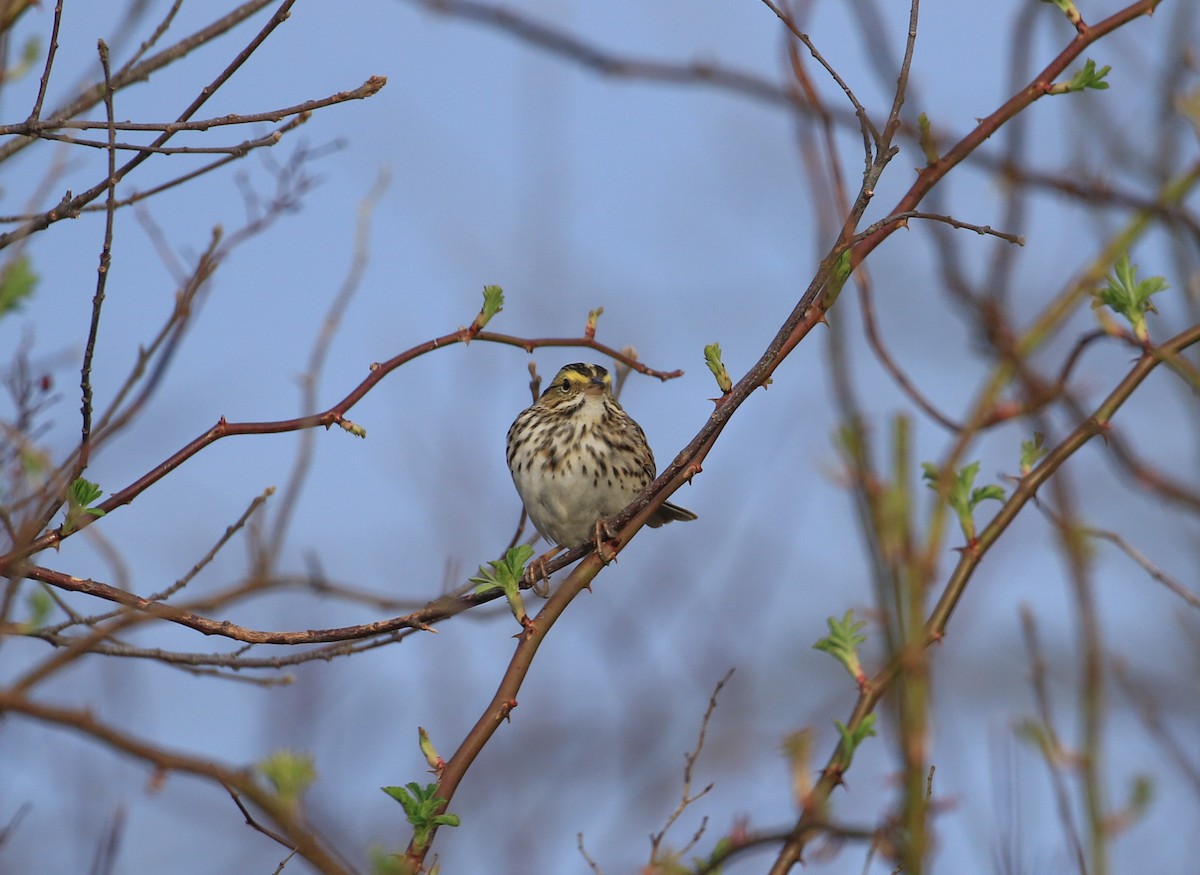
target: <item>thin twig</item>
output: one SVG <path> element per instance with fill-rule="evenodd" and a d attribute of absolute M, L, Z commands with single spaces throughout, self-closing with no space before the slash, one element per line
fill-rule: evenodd
<path fill-rule="evenodd" d="M 58 37 L 60 29 L 63 11 L 63 0 L 57 0 L 54 10 L 50 38 L 43 70 L 34 104 L 29 117 L 30 122 L 36 122 L 40 117 L 48 86 L 53 64 L 58 48 Z"/>
<path fill-rule="evenodd" d="M 710 792 L 714 785 L 710 783 L 699 792 L 693 795 L 691 789 L 694 766 L 704 746 L 708 725 L 716 708 L 719 694 L 734 673 L 732 667 L 717 683 L 710 697 L 702 719 L 695 748 L 685 754 L 685 764 L 680 799 L 676 808 L 669 816 L 661 830 L 650 836 L 651 846 L 649 869 L 653 870 L 660 861 L 659 856 L 663 841 L 671 828 L 688 807 Z M 680 857 L 686 855 L 698 842 L 703 834 L 705 820 L 686 846 L 677 852 Z"/>
<path fill-rule="evenodd" d="M 1070 795 L 1062 768 L 1064 759 L 1063 748 L 1055 724 L 1047 682 L 1046 665 L 1038 638 L 1035 618 L 1030 608 L 1023 604 L 1020 609 L 1021 626 L 1030 664 L 1030 677 L 1039 716 L 1040 728 L 1045 737 L 1042 752 L 1050 777 L 1061 827 L 1067 840 L 1080 875 L 1088 875 L 1088 869 L 1081 838 L 1075 824 Z"/>
<path fill-rule="evenodd" d="M 666 380 L 682 375 L 682 371 L 660 371 L 652 369 L 627 355 L 598 342 L 584 338 L 523 338 L 461 328 L 456 331 L 415 346 L 385 362 L 372 365 L 370 374 L 342 400 L 323 412 L 286 420 L 232 423 L 220 418 L 216 424 L 131 484 L 111 495 L 95 507 L 107 513 L 128 504 L 138 495 L 203 449 L 223 438 L 238 435 L 275 434 L 319 427 L 328 428 L 337 425 L 350 432 L 359 428 L 344 415 L 389 373 L 417 357 L 455 344 L 482 341 L 514 346 L 530 351 L 543 347 L 586 347 L 624 362 L 639 372 Z M 46 532 L 25 545 L 18 545 L 0 558 L 0 568 L 61 542 L 66 535 L 59 529 Z M 84 529 L 89 520 L 83 519 L 76 531 Z"/>
<path fill-rule="evenodd" d="M 309 113 L 322 108 L 374 96 L 387 84 L 386 76 L 370 76 L 362 85 L 350 90 L 337 92 L 326 97 L 311 99 L 295 105 L 256 113 L 230 114 L 201 120 L 158 122 L 115 122 L 112 126 L 117 131 L 176 133 L 186 131 L 207 131 L 214 128 L 270 122 L 277 123 L 294 116 Z M 62 130 L 108 130 L 110 126 L 105 120 L 64 119 L 22 123 L 10 125 L 0 125 L 0 136 L 23 135 L 55 139 L 52 133 Z M 106 148 L 106 143 L 66 138 L 59 138 L 73 143 Z M 117 144 L 120 149 L 143 149 L 149 147 L 136 144 Z M 157 151 L 168 153 L 174 151 L 166 148 Z M 106 80 L 110 90 L 112 83 Z"/>
<path fill-rule="evenodd" d="M 198 776 L 225 788 L 232 794 L 250 801 L 270 819 L 273 829 L 286 837 L 285 844 L 294 849 L 324 875 L 348 875 L 352 871 L 312 826 L 297 815 L 284 800 L 258 781 L 252 771 L 223 765 L 208 757 L 198 757 L 152 744 L 123 729 L 97 719 L 89 710 L 64 708 L 34 701 L 8 690 L 0 690 L 0 711 L 23 715 L 35 721 L 79 733 L 112 750 L 122 752 L 164 772 L 175 772 Z"/>

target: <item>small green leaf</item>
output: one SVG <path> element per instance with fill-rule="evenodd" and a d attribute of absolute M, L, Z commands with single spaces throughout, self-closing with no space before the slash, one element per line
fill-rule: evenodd
<path fill-rule="evenodd" d="M 102 495 L 102 491 L 97 484 L 88 481 L 81 478 L 71 482 L 69 497 L 70 501 L 84 507 L 90 504 Z"/>
<path fill-rule="evenodd" d="M 525 563 L 532 557 L 534 551 L 529 545 L 523 544 L 509 549 L 499 561 L 487 561 L 490 569 L 480 566 L 478 574 L 468 579 L 476 584 L 475 593 L 481 594 L 497 588 L 503 592 L 517 621 L 524 625 L 528 619 L 520 592 Z"/>
<path fill-rule="evenodd" d="M 1006 494 L 1005 490 L 997 484 L 990 484 L 974 489 L 971 493 L 970 500 L 970 506 L 973 508 L 985 500 L 994 500 L 1002 502 L 1005 500 Z"/>
<path fill-rule="evenodd" d="M 407 787 L 394 786 L 385 786 L 380 788 L 389 796 L 399 802 L 407 813 L 411 810 L 415 810 L 416 802 L 410 788 L 420 794 L 420 786 L 414 782 L 410 782 Z"/>
<path fill-rule="evenodd" d="M 715 377 L 717 384 L 723 395 L 729 394 L 732 387 L 732 381 L 721 358 L 721 350 L 718 342 L 704 346 L 704 354 L 706 365 Z"/>
<path fill-rule="evenodd" d="M 1040 432 L 1035 432 L 1032 440 L 1025 440 L 1021 442 L 1020 459 L 1020 466 L 1021 476 L 1027 475 L 1033 468 L 1048 452 L 1045 446 L 1045 435 Z"/>
<path fill-rule="evenodd" d="M 412 870 L 405 860 L 403 855 L 386 851 L 378 846 L 373 846 L 369 849 L 370 869 L 371 875 L 412 875 Z"/>
<path fill-rule="evenodd" d="M 1081 17 L 1073 1 L 1074 0 L 1042 0 L 1045 2 L 1052 4 L 1060 9 L 1072 23 L 1078 23 L 1081 19 Z"/>
<path fill-rule="evenodd" d="M 599 307 L 589 311 L 585 328 L 585 338 L 589 340 L 594 339 L 596 331 L 598 320 L 604 311 L 604 307 Z"/>
<path fill-rule="evenodd" d="M 853 609 L 846 611 L 841 620 L 831 617 L 827 618 L 827 623 L 830 633 L 816 642 L 812 647 L 829 654 L 843 664 L 861 688 L 866 684 L 866 676 L 861 664 L 857 650 L 858 646 L 866 641 L 866 636 L 860 633 L 866 622 L 855 620 Z"/>
<path fill-rule="evenodd" d="M 20 70 L 24 71 L 28 69 L 42 57 L 43 48 L 39 39 L 35 36 L 31 35 L 23 45 L 20 58 Z"/>
<path fill-rule="evenodd" d="M 479 313 L 475 318 L 469 330 L 473 336 L 484 328 L 492 318 L 502 310 L 504 301 L 504 294 L 502 288 L 496 285 L 489 285 L 484 287 L 483 293 L 484 303 Z"/>
<path fill-rule="evenodd" d="M 441 770 L 445 768 L 445 761 L 441 758 L 433 744 L 426 729 L 422 727 L 418 727 L 419 735 L 419 747 L 428 764 L 435 774 L 440 774 Z"/>
<path fill-rule="evenodd" d="M 1149 338 L 1144 314 L 1157 311 L 1152 300 L 1152 296 L 1168 288 L 1168 284 L 1163 276 L 1152 276 L 1140 281 L 1136 278 L 1137 267 L 1131 263 L 1127 253 L 1120 256 L 1114 264 L 1114 273 L 1108 277 L 1106 286 L 1094 293 L 1094 307 L 1106 306 L 1125 318 L 1130 323 L 1136 337 L 1143 342 Z"/>
<path fill-rule="evenodd" d="M 432 783 L 422 786 L 415 782 L 409 782 L 405 787 L 387 786 L 380 788 L 386 793 L 400 803 L 413 830 L 413 845 L 419 849 L 426 847 L 435 826 L 447 826 L 456 827 L 461 823 L 457 815 L 438 811 L 446 805 L 446 800 L 436 794 L 437 785 Z"/>
<path fill-rule="evenodd" d="M 313 757 L 309 753 L 281 750 L 271 754 L 257 764 L 256 769 L 268 782 L 279 799 L 290 807 L 298 807 L 304 793 L 317 777 Z"/>
<path fill-rule="evenodd" d="M 0 271 L 0 318 L 20 310 L 26 300 L 32 296 L 39 278 L 31 269 L 28 256 L 22 254 L 14 257 L 8 261 Z"/>
<path fill-rule="evenodd" d="M 338 424 L 346 431 L 354 436 L 365 439 L 367 433 L 365 427 L 344 418 L 338 420 Z"/>
<path fill-rule="evenodd" d="M 62 535 L 68 535 L 76 531 L 85 518 L 92 517 L 100 517 L 106 514 L 104 510 L 89 506 L 101 496 L 102 492 L 99 486 L 80 477 L 71 483 L 68 491 L 67 502 L 62 530 Z"/>
<path fill-rule="evenodd" d="M 920 113 L 918 117 L 919 144 L 928 165 L 936 164 L 939 159 L 939 155 L 929 119 L 925 113 Z"/>
<path fill-rule="evenodd" d="M 30 613 L 29 617 L 21 625 L 23 632 L 35 632 L 43 627 L 51 614 L 54 604 L 53 600 L 43 586 L 39 585 L 30 591 L 27 602 Z"/>
<path fill-rule="evenodd" d="M 838 720 L 833 720 L 838 731 L 845 750 L 846 757 L 843 769 L 848 768 L 858 747 L 865 739 L 876 735 L 874 727 L 876 716 L 873 712 L 865 716 L 852 730 Z"/>
<path fill-rule="evenodd" d="M 840 254 L 834 266 L 822 300 L 822 308 L 827 311 L 834 305 L 852 271 L 851 262 L 852 257 L 851 250 L 847 249 Z"/>
<path fill-rule="evenodd" d="M 1003 488 L 994 484 L 972 488 L 981 463 L 976 460 L 960 469 L 952 480 L 945 495 L 945 500 L 954 511 L 968 543 L 973 544 L 976 538 L 976 531 L 973 516 L 976 507 L 985 500 L 993 500 L 1004 501 L 1006 494 Z M 938 467 L 930 463 L 922 463 L 923 478 L 931 489 L 939 492 L 942 477 Z"/>
<path fill-rule="evenodd" d="M 1107 65 L 1097 70 L 1094 60 L 1087 59 L 1083 68 L 1076 72 L 1068 83 L 1060 83 L 1052 85 L 1047 91 L 1051 94 L 1059 94 L 1077 92 L 1088 89 L 1099 90 L 1106 90 L 1110 84 L 1104 80 L 1112 67 Z"/>
<path fill-rule="evenodd" d="M 723 836 L 716 841 L 711 852 L 707 858 L 699 857 L 693 857 L 693 869 L 683 871 L 701 871 L 715 875 L 722 875 L 725 868 L 719 864 L 728 857 L 737 847 L 729 836 Z M 654 875 L 658 875 L 657 870 Z"/>

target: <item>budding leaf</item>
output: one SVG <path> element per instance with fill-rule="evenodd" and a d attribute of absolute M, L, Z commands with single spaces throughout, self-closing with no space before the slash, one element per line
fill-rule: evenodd
<path fill-rule="evenodd" d="M 383 791 L 401 804 L 407 819 L 413 828 L 413 845 L 420 850 L 427 846 L 433 830 L 437 826 L 446 826 L 457 827 L 461 823 L 459 816 L 448 813 L 436 813 L 446 805 L 446 800 L 436 794 L 437 785 L 431 783 L 423 787 L 415 782 L 410 782 L 405 787 L 393 786 L 381 787 Z"/>
<path fill-rule="evenodd" d="M 106 512 L 102 509 L 89 506 L 101 496 L 102 492 L 99 486 L 84 479 L 80 478 L 72 482 L 68 490 L 67 503 L 62 530 L 62 535 L 68 535 L 77 530 L 84 519 L 89 517 L 96 518 L 103 516 Z"/>
<path fill-rule="evenodd" d="M 604 311 L 604 307 L 599 307 L 589 311 L 585 328 L 585 338 L 589 340 L 593 340 L 595 336 L 598 320 Z"/>
<path fill-rule="evenodd" d="M 18 255 L 8 261 L 0 271 L 0 318 L 19 310 L 25 301 L 31 297 L 39 278 L 31 269 L 29 258 L 24 255 Z"/>
<path fill-rule="evenodd" d="M 862 688 L 866 683 L 866 676 L 861 664 L 857 650 L 858 646 L 866 641 L 866 636 L 860 633 L 866 622 L 855 620 L 853 609 L 846 612 L 841 620 L 832 617 L 826 618 L 830 633 L 816 642 L 813 647 L 829 654 L 842 663 Z"/>
<path fill-rule="evenodd" d="M 1043 2 L 1049 3 L 1059 8 L 1073 24 L 1077 24 L 1081 20 L 1081 16 L 1072 0 L 1043 0 Z"/>
<path fill-rule="evenodd" d="M 51 614 L 54 604 L 50 596 L 43 587 L 39 586 L 30 592 L 27 602 L 30 612 L 29 618 L 21 624 L 22 631 L 29 632 L 35 632 L 43 627 Z"/>
<path fill-rule="evenodd" d="M 434 774 L 439 774 L 445 767 L 445 762 L 434 747 L 427 731 L 424 727 L 418 727 L 419 733 L 419 745 L 422 753 Z"/>
<path fill-rule="evenodd" d="M 985 500 L 1004 501 L 1006 494 L 1003 488 L 992 483 L 978 488 L 973 487 L 980 465 L 977 460 L 960 469 L 950 483 L 945 499 L 949 505 L 955 512 L 964 535 L 970 544 L 975 544 L 976 532 L 973 514 L 976 507 Z M 939 469 L 931 463 L 923 463 L 923 478 L 931 489 L 938 490 L 941 477 Z"/>
<path fill-rule="evenodd" d="M 470 327 L 472 336 L 482 330 L 493 317 L 503 309 L 504 295 L 502 288 L 496 285 L 489 285 L 484 287 L 483 293 L 484 301 L 482 308 Z"/>
<path fill-rule="evenodd" d="M 304 793 L 317 777 L 313 757 L 307 753 L 282 750 L 273 753 L 258 763 L 256 767 L 259 773 L 268 781 L 278 798 L 290 808 L 298 808 Z"/>
<path fill-rule="evenodd" d="M 919 144 L 927 163 L 931 165 L 937 163 L 939 156 L 930 121 L 925 113 L 921 113 L 918 117 Z"/>
<path fill-rule="evenodd" d="M 867 715 L 853 728 L 849 728 L 839 721 L 833 720 L 838 731 L 846 753 L 846 758 L 843 768 L 848 768 L 858 747 L 865 739 L 876 735 L 874 728 L 876 715 L 872 713 Z"/>
<path fill-rule="evenodd" d="M 719 343 L 715 343 L 704 346 L 705 363 L 716 379 L 718 386 L 723 394 L 728 394 L 732 387 L 732 381 L 722 361 Z"/>
<path fill-rule="evenodd" d="M 1152 276 L 1143 280 L 1136 279 L 1137 267 L 1131 263 L 1127 253 L 1119 257 L 1114 264 L 1114 273 L 1108 277 L 1106 286 L 1094 293 L 1094 307 L 1106 306 L 1125 318 L 1130 323 L 1136 337 L 1144 343 L 1148 338 L 1145 315 L 1149 312 L 1157 312 L 1152 300 L 1152 296 L 1168 288 L 1168 284 L 1163 276 Z"/>
<path fill-rule="evenodd" d="M 834 267 L 823 298 L 823 309 L 828 310 L 834 305 L 852 271 L 851 262 L 852 257 L 851 250 L 847 249 L 841 253 Z"/>
<path fill-rule="evenodd" d="M 1045 446 L 1045 435 L 1041 432 L 1035 432 L 1032 440 L 1025 440 L 1021 441 L 1020 458 L 1020 466 L 1021 476 L 1027 475 L 1032 469 L 1047 453 Z"/>
<path fill-rule="evenodd" d="M 509 549 L 499 561 L 487 561 L 490 569 L 480 565 L 478 574 L 469 579 L 471 583 L 476 583 L 475 594 L 481 594 L 497 587 L 504 593 L 512 611 L 518 622 L 525 624 L 528 618 L 520 592 L 520 586 L 525 564 L 533 554 L 533 547 L 523 544 Z"/>
<path fill-rule="evenodd" d="M 1108 65 L 1097 69 L 1094 60 L 1087 59 L 1083 68 L 1076 72 L 1068 83 L 1055 84 L 1048 89 L 1050 94 L 1059 94 L 1083 91 L 1087 89 L 1104 90 L 1109 87 L 1109 82 L 1103 81 L 1112 68 Z"/>

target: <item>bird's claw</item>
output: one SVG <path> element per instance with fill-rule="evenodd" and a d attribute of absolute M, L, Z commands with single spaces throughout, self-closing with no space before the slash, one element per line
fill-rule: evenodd
<path fill-rule="evenodd" d="M 548 564 L 553 557 L 563 550 L 562 546 L 557 546 L 535 559 L 528 564 L 523 574 L 523 578 L 536 595 L 545 598 L 549 593 L 549 584 L 550 574 L 548 570 Z"/>
<path fill-rule="evenodd" d="M 596 523 L 594 537 L 597 553 L 604 566 L 609 564 L 617 558 L 617 550 L 608 548 L 609 543 L 617 541 L 617 533 L 613 531 L 607 520 L 599 519 Z"/>

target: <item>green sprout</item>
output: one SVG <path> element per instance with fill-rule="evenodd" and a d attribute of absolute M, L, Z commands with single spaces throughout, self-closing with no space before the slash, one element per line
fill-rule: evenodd
<path fill-rule="evenodd" d="M 693 857 L 693 871 L 699 871 L 710 872 L 714 875 L 722 875 L 724 870 L 721 864 L 737 847 L 729 836 L 725 836 L 718 839 L 707 858 Z"/>
<path fill-rule="evenodd" d="M 602 306 L 589 311 L 585 328 L 585 338 L 588 340 L 593 340 L 595 336 L 598 320 L 605 310 Z"/>
<path fill-rule="evenodd" d="M 1041 432 L 1035 432 L 1032 440 L 1022 440 L 1020 450 L 1020 470 L 1022 478 L 1030 473 L 1033 468 L 1048 452 L 1045 446 L 1045 435 Z"/>
<path fill-rule="evenodd" d="M 84 520 L 90 517 L 95 518 L 103 516 L 106 512 L 102 509 L 90 506 L 101 496 L 102 492 L 99 486 L 84 479 L 80 478 L 71 483 L 68 493 L 64 521 L 62 525 L 62 535 L 68 535 L 76 531 Z"/>
<path fill-rule="evenodd" d="M 285 806 L 294 812 L 298 811 L 304 793 L 317 777 L 314 762 L 311 754 L 280 749 L 259 762 L 256 766 L 257 771 L 267 780 L 278 798 Z"/>
<path fill-rule="evenodd" d="M 1150 776 L 1143 774 L 1137 774 L 1132 777 L 1129 793 L 1129 798 L 1125 808 L 1126 820 L 1131 823 L 1138 821 L 1145 815 L 1154 798 L 1154 782 Z"/>
<path fill-rule="evenodd" d="M 1094 60 L 1087 59 L 1083 68 L 1076 72 L 1068 83 L 1061 83 L 1053 85 L 1048 89 L 1048 94 L 1059 94 L 1083 91 L 1087 89 L 1102 90 L 1109 88 L 1109 82 L 1103 81 L 1112 68 L 1108 65 L 1097 69 Z"/>
<path fill-rule="evenodd" d="M 1043 2 L 1050 3 L 1059 8 L 1073 25 L 1078 25 L 1081 21 L 1081 16 L 1072 0 L 1043 0 Z"/>
<path fill-rule="evenodd" d="M 919 144 L 928 165 L 932 165 L 937 163 L 939 156 L 930 121 L 925 113 L 919 113 L 918 120 Z"/>
<path fill-rule="evenodd" d="M 976 461 L 965 466 L 959 470 L 951 482 L 945 500 L 956 513 L 960 526 L 969 545 L 976 544 L 976 531 L 973 514 L 976 507 L 985 500 L 995 500 L 1003 502 L 1006 496 L 1004 489 L 998 485 L 993 484 L 972 488 L 981 463 Z M 938 468 L 931 463 L 923 463 L 923 478 L 931 489 L 938 491 L 941 475 Z"/>
<path fill-rule="evenodd" d="M 858 747 L 866 738 L 876 736 L 874 727 L 876 716 L 873 712 L 867 715 L 853 728 L 848 727 L 840 721 L 834 719 L 834 724 L 838 731 L 845 753 L 845 761 L 842 766 L 843 770 L 848 769 Z"/>
<path fill-rule="evenodd" d="M 470 582 L 477 584 L 475 594 L 481 594 L 492 589 L 500 589 L 504 594 L 516 619 L 524 626 L 529 620 L 519 591 L 525 564 L 533 554 L 533 547 L 523 544 L 509 549 L 500 561 L 488 561 L 490 569 L 480 566 L 479 574 L 470 578 Z"/>
<path fill-rule="evenodd" d="M 859 658 L 857 649 L 867 638 L 859 631 L 866 625 L 865 621 L 855 620 L 853 609 L 846 612 L 840 621 L 834 617 L 826 618 L 830 633 L 816 642 L 812 648 L 828 653 L 840 662 L 855 679 L 861 689 L 865 687 L 867 679 Z"/>
<path fill-rule="evenodd" d="M 40 38 L 31 35 L 22 45 L 17 63 L 12 67 L 0 73 L 6 81 L 13 81 L 26 76 L 43 55 L 44 48 Z M 34 5 L 33 0 L 21 0 L 9 6 L 9 13 L 6 17 L 9 23 L 11 24 L 18 9 L 23 9 Z"/>
<path fill-rule="evenodd" d="M 372 846 L 369 850 L 370 863 L 372 875 L 412 875 L 412 869 L 402 854 L 387 851 L 378 846 Z"/>
<path fill-rule="evenodd" d="M 852 271 L 851 258 L 851 249 L 846 249 L 839 256 L 834 266 L 823 297 L 822 309 L 827 311 L 834 305 Z"/>
<path fill-rule="evenodd" d="M 418 727 L 419 735 L 419 746 L 421 751 L 433 773 L 440 776 L 441 771 L 445 768 L 445 762 L 434 747 L 427 731 L 424 727 Z"/>
<path fill-rule="evenodd" d="M 704 346 L 704 354 L 706 365 L 714 376 L 723 395 L 728 395 L 732 388 L 732 380 L 721 358 L 721 350 L 718 342 Z"/>
<path fill-rule="evenodd" d="M 502 310 L 504 299 L 504 294 L 502 288 L 496 285 L 489 285 L 484 287 L 483 293 L 484 303 L 469 329 L 469 334 L 473 336 L 482 330 L 494 316 Z"/>
<path fill-rule="evenodd" d="M 413 830 L 413 846 L 419 850 L 424 850 L 427 846 L 434 829 L 439 826 L 457 827 L 461 823 L 459 816 L 449 813 L 437 813 L 446 806 L 446 800 L 436 794 L 437 785 L 432 783 L 423 787 L 415 782 L 409 782 L 405 787 L 389 786 L 380 788 L 387 794 L 400 803 Z"/>
<path fill-rule="evenodd" d="M 337 422 L 343 429 L 354 436 L 365 439 L 367 433 L 364 427 L 347 419 L 341 418 Z"/>
<path fill-rule="evenodd" d="M 18 255 L 8 261 L 0 271 L 0 318 L 18 311 L 26 300 L 32 296 L 39 277 L 32 271 L 28 257 L 24 255 Z"/>
<path fill-rule="evenodd" d="M 41 585 L 30 591 L 27 602 L 30 613 L 29 618 L 21 624 L 22 632 L 34 632 L 42 628 L 49 618 L 54 604 L 50 595 Z"/>
<path fill-rule="evenodd" d="M 1114 264 L 1114 274 L 1108 277 L 1106 287 L 1095 292 L 1093 307 L 1106 306 L 1125 318 L 1130 324 L 1136 337 L 1144 343 L 1148 338 L 1145 317 L 1146 312 L 1157 312 L 1150 297 L 1169 287 L 1163 276 L 1152 276 L 1141 281 L 1136 278 L 1137 267 L 1131 263 L 1127 253 L 1119 257 Z"/>

